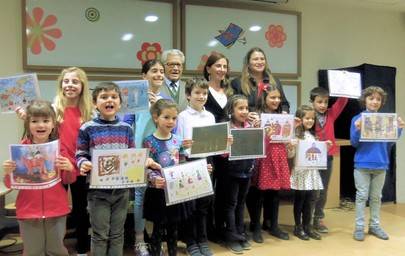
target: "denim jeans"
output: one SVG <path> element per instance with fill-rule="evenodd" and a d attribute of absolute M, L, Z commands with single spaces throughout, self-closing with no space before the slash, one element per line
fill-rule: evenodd
<path fill-rule="evenodd" d="M 129 195 L 129 190 L 127 189 L 100 190 L 90 189 L 88 193 L 88 204 L 90 217 L 90 221 L 92 229 L 91 244 L 91 250 L 93 255 L 99 255 L 118 256 L 123 255 L 124 233 L 124 226 L 127 214 Z"/>
<path fill-rule="evenodd" d="M 369 227 L 378 227 L 380 224 L 380 213 L 382 190 L 384 185 L 386 172 L 385 170 L 377 170 L 355 169 L 354 172 L 354 178 L 356 189 L 356 228 L 363 229 L 365 225 L 365 209 L 367 200 L 369 199 L 370 212 L 370 216 Z"/>
<path fill-rule="evenodd" d="M 145 220 L 143 217 L 143 209 L 144 197 L 146 189 L 146 185 L 145 187 L 139 187 L 135 188 L 134 210 L 134 217 L 135 233 L 138 234 L 144 232 L 145 226 Z"/>

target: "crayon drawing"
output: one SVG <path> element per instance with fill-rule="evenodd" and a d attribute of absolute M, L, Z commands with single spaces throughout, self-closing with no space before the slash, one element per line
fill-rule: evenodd
<path fill-rule="evenodd" d="M 265 134 L 270 140 L 270 142 L 278 143 L 281 142 L 289 142 L 294 136 L 294 116 L 289 114 L 261 114 L 261 127 L 264 127 Z"/>
<path fill-rule="evenodd" d="M 298 140 L 297 149 L 296 148 L 295 168 L 299 169 L 302 168 L 306 169 L 310 168 L 319 169 L 326 169 L 327 165 L 327 147 L 326 143 L 322 141 L 318 141 Z"/>
<path fill-rule="evenodd" d="M 140 111 L 149 109 L 148 90 L 149 85 L 147 80 L 132 80 L 128 81 L 114 81 L 120 87 L 122 99 L 120 113 L 134 113 Z"/>
<path fill-rule="evenodd" d="M 360 141 L 396 141 L 398 138 L 398 133 L 397 114 L 393 113 L 362 113 L 361 118 L 361 134 Z"/>

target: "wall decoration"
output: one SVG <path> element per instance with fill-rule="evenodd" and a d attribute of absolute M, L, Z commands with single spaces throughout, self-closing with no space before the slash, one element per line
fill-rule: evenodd
<path fill-rule="evenodd" d="M 15 111 L 16 107 L 20 106 L 25 108 L 28 105 L 34 100 L 40 97 L 40 94 L 37 76 L 34 72 L 33 74 L 26 74 L 8 77 L 0 78 L 0 112 L 3 113 L 7 112 L 12 113 Z"/>
<path fill-rule="evenodd" d="M 247 128 L 245 129 L 231 129 L 230 132 L 233 137 L 233 142 L 230 148 L 229 160 L 252 159 L 265 157 L 264 132 L 264 128 Z"/>
<path fill-rule="evenodd" d="M 151 58 L 151 52 L 158 56 L 158 52 L 176 47 L 177 27 L 174 20 L 176 16 L 175 0 L 118 0 L 114 1 L 108 0 L 81 0 L 59 1 L 56 5 L 54 0 L 22 0 L 23 64 L 24 70 L 38 70 L 42 72 L 59 71 L 66 66 L 79 66 L 87 72 L 122 73 L 139 73 L 143 61 Z M 147 50 L 141 46 L 145 43 L 149 43 L 154 49 L 153 51 Z M 143 57 L 139 60 L 137 54 L 141 50 L 146 52 Z M 149 20 L 145 18 L 152 14 L 158 18 L 155 20 Z"/>
<path fill-rule="evenodd" d="M 193 127 L 192 133 L 192 137 L 193 145 L 192 143 L 190 158 L 197 158 L 204 157 L 226 153 L 228 148 L 227 144 L 229 125 L 228 121 L 221 123 L 217 123 L 213 125 L 205 126 Z"/>
<path fill-rule="evenodd" d="M 397 113 L 361 113 L 361 132 L 360 141 L 396 141 L 398 138 L 398 130 Z"/>
<path fill-rule="evenodd" d="M 90 188 L 97 189 L 105 189 L 124 188 L 146 186 L 145 175 L 145 164 L 148 154 L 148 150 L 144 148 L 138 149 L 133 148 L 129 149 L 105 150 L 93 150 L 92 155 L 92 163 L 93 167 L 90 176 Z"/>
<path fill-rule="evenodd" d="M 181 27 L 182 31 L 182 49 L 186 56 L 185 73 L 196 74 L 200 63 L 200 56 L 206 55 L 213 51 L 223 53 L 229 60 L 233 72 L 242 72 L 243 59 L 249 49 L 253 47 L 259 47 L 263 49 L 269 61 L 270 68 L 277 77 L 288 78 L 296 78 L 300 76 L 301 72 L 301 16 L 300 12 L 276 10 L 266 7 L 258 7 L 250 3 L 222 1 L 184 0 L 181 7 L 182 11 Z M 201 21 L 204 21 L 204 26 L 201 26 Z M 218 34 L 218 30 L 223 30 Z"/>
<path fill-rule="evenodd" d="M 141 49 L 141 50 L 137 52 L 137 58 L 140 62 L 141 60 L 142 66 L 146 61 L 150 60 L 159 59 L 161 58 L 162 50 L 160 43 L 148 43 L 146 42 L 142 44 Z"/>
<path fill-rule="evenodd" d="M 171 205 L 183 202 L 210 195 L 214 194 L 213 190 L 210 176 L 208 172 L 206 159 L 198 160 L 165 168 L 162 171 L 164 177 L 166 181 L 165 193 L 166 199 L 166 205 Z"/>
<path fill-rule="evenodd" d="M 55 167 L 55 162 L 56 158 L 59 153 L 59 141 L 57 140 L 51 142 L 42 144 L 16 144 L 10 145 L 10 155 L 12 160 L 16 162 L 16 170 L 11 173 L 11 188 L 16 189 L 42 189 L 51 187 L 60 182 L 60 173 Z"/>
<path fill-rule="evenodd" d="M 269 141 L 275 143 L 286 142 L 290 142 L 294 137 L 294 115 L 286 114 L 273 114 L 261 113 L 261 127 L 264 127 L 265 135 L 271 140 Z"/>
<path fill-rule="evenodd" d="M 322 141 L 308 140 L 298 140 L 296 151 L 295 164 L 295 168 L 300 169 L 306 169 L 310 168 L 319 169 L 327 169 L 327 146 L 326 142 Z"/>

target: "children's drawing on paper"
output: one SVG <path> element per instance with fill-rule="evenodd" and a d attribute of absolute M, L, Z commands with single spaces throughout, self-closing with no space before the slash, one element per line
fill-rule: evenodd
<path fill-rule="evenodd" d="M 285 114 L 261 114 L 261 122 L 262 122 L 261 126 L 264 127 L 265 135 L 273 142 L 288 142 L 293 138 L 294 134 L 294 116 Z"/>
<path fill-rule="evenodd" d="M 122 99 L 120 113 L 134 113 L 138 111 L 143 111 L 149 109 L 148 90 L 148 80 L 133 80 L 129 81 L 114 81 L 120 87 Z"/>
<path fill-rule="evenodd" d="M 327 161 L 327 147 L 325 141 L 318 141 L 298 140 L 296 152 L 295 167 L 299 169 L 300 168 L 307 168 L 326 169 Z"/>
<path fill-rule="evenodd" d="M 362 118 L 361 127 L 361 134 L 360 141 L 393 141 L 397 140 L 398 136 L 397 117 L 396 113 L 363 113 L 361 117 Z"/>

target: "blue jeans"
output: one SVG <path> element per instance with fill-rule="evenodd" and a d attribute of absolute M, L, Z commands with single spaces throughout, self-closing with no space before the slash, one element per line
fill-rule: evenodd
<path fill-rule="evenodd" d="M 123 255 L 124 233 L 124 226 L 127 214 L 129 195 L 129 189 L 114 189 L 110 190 L 98 189 L 100 190 L 90 189 L 88 193 L 88 205 L 91 225 L 92 229 L 91 244 L 91 250 L 93 255 L 97 255 L 119 256 Z"/>
<path fill-rule="evenodd" d="M 139 187 L 135 188 L 134 210 L 134 217 L 135 233 L 138 234 L 144 232 L 145 226 L 145 220 L 143 217 L 143 205 L 145 192 L 147 187 L 143 187 Z"/>
<path fill-rule="evenodd" d="M 365 228 L 365 209 L 367 200 L 369 199 L 370 213 L 369 227 L 376 227 L 380 226 L 380 214 L 382 191 L 384 185 L 386 172 L 385 170 L 378 170 L 358 169 L 354 169 L 354 178 L 356 189 L 356 203 L 355 201 L 356 209 L 356 228 L 361 229 Z"/>

